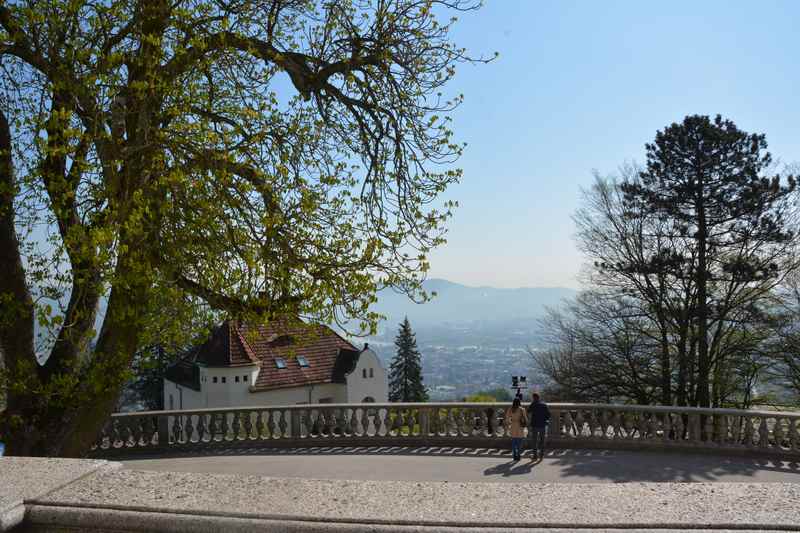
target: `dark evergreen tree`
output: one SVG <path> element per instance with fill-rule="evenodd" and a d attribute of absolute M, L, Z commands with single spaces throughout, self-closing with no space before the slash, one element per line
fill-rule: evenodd
<path fill-rule="evenodd" d="M 390 366 L 389 381 L 389 401 L 394 402 L 423 402 L 428 401 L 428 394 L 423 382 L 421 364 L 421 356 L 417 348 L 415 335 L 412 330 L 407 316 L 401 325 L 395 341 L 397 352 Z"/>
<path fill-rule="evenodd" d="M 651 215 L 671 222 L 683 244 L 678 256 L 671 250 L 664 250 L 663 257 L 670 259 L 672 274 L 681 277 L 681 268 L 695 288 L 694 299 L 688 310 L 695 329 L 697 378 L 694 404 L 705 408 L 712 403 L 711 382 L 716 356 L 713 350 L 717 335 L 711 334 L 713 325 L 724 322 L 735 307 L 744 308 L 772 289 L 784 270 L 778 262 L 794 235 L 787 228 L 788 197 L 796 185 L 792 176 L 783 184 L 778 176 L 767 176 L 772 162 L 764 135 L 745 133 L 729 120 L 693 115 L 658 132 L 654 143 L 647 145 L 647 166 L 636 181 L 622 184 L 628 208 L 637 211 L 643 209 Z"/>

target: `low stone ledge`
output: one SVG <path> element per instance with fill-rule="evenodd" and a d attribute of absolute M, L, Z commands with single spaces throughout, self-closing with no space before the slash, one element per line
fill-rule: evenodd
<path fill-rule="evenodd" d="M 800 531 L 800 484 L 778 483 L 649 483 L 604 484 L 484 483 L 342 481 L 268 478 L 255 476 L 115 470 L 100 472 L 28 502 L 26 523 L 31 531 L 89 530 L 142 531 L 253 531 L 309 532 L 372 531 L 410 531 L 443 532 L 476 530 L 485 533 L 516 530 L 579 529 L 714 529 Z"/>
<path fill-rule="evenodd" d="M 6 531 L 22 522 L 25 514 L 25 502 L 44 495 L 51 491 L 59 489 L 72 482 L 102 470 L 112 470 L 121 467 L 121 463 L 112 463 L 102 460 L 90 460 L 22 457 L 0 457 L 0 531 Z"/>

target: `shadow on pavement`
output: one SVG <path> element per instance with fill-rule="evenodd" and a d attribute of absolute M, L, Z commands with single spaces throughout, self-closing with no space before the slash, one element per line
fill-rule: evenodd
<path fill-rule="evenodd" d="M 753 476 L 758 472 L 767 471 L 782 474 L 782 481 L 800 482 L 800 462 L 796 461 L 745 457 L 719 456 L 710 454 L 660 453 L 601 450 L 567 450 L 559 449 L 549 451 L 546 455 L 546 460 L 555 467 L 560 469 L 561 475 L 565 477 L 575 476 L 599 478 L 610 482 L 683 482 L 716 481 L 720 478 L 733 475 L 738 476 Z M 786 474 L 795 479 L 786 479 Z"/>
<path fill-rule="evenodd" d="M 510 461 L 510 450 L 493 448 L 431 447 L 374 446 L 370 447 L 317 447 L 284 449 L 249 447 L 241 448 L 223 448 L 162 455 L 138 455 L 125 458 L 128 463 L 135 464 L 136 460 L 240 456 L 419 456 L 493 458 L 500 462 L 480 471 L 488 481 L 495 476 L 506 477 L 534 473 L 542 468 L 561 478 L 581 478 L 594 479 L 604 482 L 688 482 L 725 480 L 728 476 L 737 476 L 745 481 L 759 473 L 759 481 L 764 481 L 763 472 L 774 474 L 773 481 L 800 482 L 800 461 L 706 454 L 649 451 L 554 449 L 547 452 L 543 461 L 531 461 L 527 451 L 520 462 Z"/>

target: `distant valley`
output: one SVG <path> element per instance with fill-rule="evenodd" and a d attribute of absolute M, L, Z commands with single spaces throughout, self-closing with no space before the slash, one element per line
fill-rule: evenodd
<path fill-rule="evenodd" d="M 511 375 L 527 375 L 534 386 L 541 381 L 534 373 L 528 349 L 538 350 L 540 334 L 537 322 L 547 307 L 556 307 L 577 294 L 577 290 L 565 288 L 531 288 L 503 289 L 488 287 L 471 287 L 439 279 L 425 281 L 424 288 L 429 292 L 436 291 L 437 295 L 430 303 L 416 304 L 403 295 L 386 290 L 379 294 L 379 300 L 373 309 L 389 317 L 380 326 L 378 335 L 367 339 L 376 349 L 387 368 L 395 352 L 394 339 L 400 322 L 407 316 L 417 337 L 418 347 L 422 355 L 424 381 L 431 391 L 431 400 L 446 400 L 459 399 L 482 390 L 508 386 Z"/>

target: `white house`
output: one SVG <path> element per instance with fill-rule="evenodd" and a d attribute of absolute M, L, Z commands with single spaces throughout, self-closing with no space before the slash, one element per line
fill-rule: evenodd
<path fill-rule="evenodd" d="M 386 402 L 389 398 L 387 373 L 376 354 L 366 345 L 360 350 L 326 326 L 308 324 L 301 322 L 275 321 L 266 326 L 253 326 L 230 320 L 214 329 L 209 339 L 169 368 L 164 381 L 164 404 L 166 409 L 195 409 L 225 407 L 322 403 Z"/>

